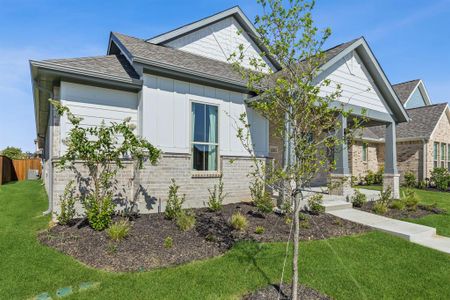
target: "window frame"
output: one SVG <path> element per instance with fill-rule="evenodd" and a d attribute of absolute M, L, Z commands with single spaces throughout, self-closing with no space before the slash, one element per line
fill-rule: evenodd
<path fill-rule="evenodd" d="M 440 164 L 441 168 L 445 168 L 447 158 L 446 160 L 447 149 L 446 144 L 446 143 L 440 143 Z"/>
<path fill-rule="evenodd" d="M 440 156 L 439 153 L 440 143 L 438 142 L 434 142 L 433 145 L 433 169 L 439 167 L 439 160 Z"/>
<path fill-rule="evenodd" d="M 189 146 L 191 174 L 195 175 L 199 175 L 199 177 L 210 175 L 216 175 L 220 174 L 221 170 L 220 155 L 220 104 L 194 99 L 189 99 L 189 107 L 188 111 L 189 115 Z M 198 104 L 208 106 L 213 106 L 217 108 L 217 143 L 201 142 L 195 142 L 194 139 L 192 112 L 193 104 Z M 216 170 L 195 170 L 193 165 L 194 153 L 193 148 L 194 150 L 194 144 L 203 145 L 207 145 L 207 146 L 211 145 L 216 146 Z"/>
<path fill-rule="evenodd" d="M 367 163 L 368 162 L 368 158 L 369 150 L 368 152 L 369 147 L 368 144 L 363 142 L 362 145 L 362 161 Z"/>

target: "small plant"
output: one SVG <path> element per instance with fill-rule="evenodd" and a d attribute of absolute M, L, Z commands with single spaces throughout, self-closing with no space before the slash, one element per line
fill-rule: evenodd
<path fill-rule="evenodd" d="M 169 236 L 165 238 L 164 241 L 164 248 L 169 249 L 173 247 L 173 238 Z"/>
<path fill-rule="evenodd" d="M 374 184 L 381 184 L 383 183 L 384 167 L 385 166 L 381 166 L 375 174 L 374 177 Z"/>
<path fill-rule="evenodd" d="M 264 183 L 258 180 L 256 180 L 251 183 L 250 187 L 251 197 L 253 202 L 257 209 L 260 213 L 265 214 L 272 212 L 274 207 L 274 204 L 269 193 L 266 190 L 265 192 Z"/>
<path fill-rule="evenodd" d="M 341 219 L 338 218 L 334 220 L 333 223 L 334 225 L 339 226 L 343 226 L 343 223 Z"/>
<path fill-rule="evenodd" d="M 257 226 L 255 229 L 255 233 L 258 234 L 263 234 L 265 232 L 265 228 L 262 226 Z"/>
<path fill-rule="evenodd" d="M 355 189 L 355 193 L 351 198 L 351 200 L 353 207 L 361 207 L 367 202 L 367 198 L 365 194 L 360 191 L 359 189 Z"/>
<path fill-rule="evenodd" d="M 386 213 L 388 208 L 385 203 L 380 202 L 376 202 L 373 207 L 373 211 L 377 214 L 384 214 Z"/>
<path fill-rule="evenodd" d="M 116 244 L 114 243 L 110 243 L 112 242 L 108 243 L 107 248 L 108 249 L 106 249 L 109 254 L 113 254 L 117 252 L 117 248 L 118 248 Z"/>
<path fill-rule="evenodd" d="M 417 183 L 416 181 L 416 177 L 414 173 L 410 171 L 406 171 L 404 175 L 405 182 L 405 186 L 409 188 L 411 188 L 415 187 Z"/>
<path fill-rule="evenodd" d="M 392 201 L 392 202 L 390 206 L 390 208 L 399 210 L 401 211 L 405 209 L 405 202 L 401 200 L 396 200 Z"/>
<path fill-rule="evenodd" d="M 402 200 L 408 210 L 416 211 L 417 210 L 417 206 L 419 202 L 419 201 L 414 190 L 410 189 L 408 189 L 403 192 L 402 193 Z"/>
<path fill-rule="evenodd" d="M 309 210 L 312 214 L 316 214 L 317 215 L 324 212 L 325 210 L 324 206 L 322 205 L 323 203 L 323 195 L 321 194 L 317 194 L 310 196 L 308 199 L 308 204 Z"/>
<path fill-rule="evenodd" d="M 129 221 L 125 220 L 119 220 L 121 221 L 114 222 L 106 231 L 110 239 L 117 242 L 122 240 L 126 237 L 128 236 L 131 225 L 130 225 Z"/>
<path fill-rule="evenodd" d="M 195 225 L 196 221 L 195 215 L 190 211 L 182 211 L 177 218 L 176 223 L 180 230 L 185 231 L 191 230 Z"/>
<path fill-rule="evenodd" d="M 417 188 L 420 189 L 425 189 L 427 186 L 427 182 L 424 180 L 419 180 L 417 183 Z"/>
<path fill-rule="evenodd" d="M 235 212 L 231 217 L 230 223 L 233 229 L 234 228 L 236 230 L 241 231 L 245 230 L 248 226 L 248 221 L 246 217 L 239 212 Z"/>
<path fill-rule="evenodd" d="M 224 185 L 221 177 L 219 180 L 219 184 L 214 186 L 213 190 L 209 189 L 208 188 L 209 195 L 208 206 L 211 211 L 216 212 L 221 210 L 222 209 L 222 205 L 224 200 L 227 195 L 223 191 Z"/>
<path fill-rule="evenodd" d="M 114 208 L 115 206 L 110 195 L 103 196 L 101 200 L 95 199 L 95 195 L 90 195 L 84 199 L 84 206 L 89 224 L 94 230 L 99 231 L 103 230 L 109 227 L 111 223 L 112 219 L 112 215 L 114 212 Z"/>
<path fill-rule="evenodd" d="M 62 196 L 60 196 L 60 205 L 61 211 L 59 215 L 57 215 L 57 219 L 59 223 L 59 224 L 64 225 L 69 224 L 74 218 L 76 213 L 75 206 L 77 199 L 75 195 L 75 191 L 74 180 L 71 180 L 66 186 L 64 190 L 64 192 Z"/>
<path fill-rule="evenodd" d="M 439 190 L 443 191 L 447 191 L 448 189 L 449 184 L 450 180 L 450 175 L 449 171 L 445 168 L 435 168 L 431 173 L 431 177 L 430 179 Z"/>
<path fill-rule="evenodd" d="M 176 219 L 182 212 L 182 206 L 185 200 L 185 195 L 181 196 L 178 195 L 179 186 L 176 184 L 175 179 L 172 178 L 171 181 L 172 182 L 170 186 L 169 187 L 169 191 L 167 203 L 165 211 L 165 217 L 170 220 Z"/>
<path fill-rule="evenodd" d="M 299 224 L 300 228 L 307 229 L 309 229 L 311 227 L 310 223 L 308 219 L 304 219 L 306 220 L 302 220 Z"/>
<path fill-rule="evenodd" d="M 371 170 L 370 169 L 365 177 L 365 181 L 367 185 L 372 185 L 376 183 L 376 174 Z"/>

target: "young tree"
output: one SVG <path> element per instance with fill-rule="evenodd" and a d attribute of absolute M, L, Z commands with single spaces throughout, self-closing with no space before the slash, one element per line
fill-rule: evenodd
<path fill-rule="evenodd" d="M 258 96 L 248 101 L 250 106 L 269 121 L 274 131 L 273 136 L 284 140 L 284 163 L 270 166 L 256 158 L 250 136 L 250 127 L 244 114 L 239 120 L 243 123 L 238 130 L 238 135 L 244 146 L 253 157 L 255 167 L 252 173 L 255 177 L 255 182 L 263 179 L 267 186 L 283 195 L 288 208 L 292 208 L 294 232 L 293 245 L 293 256 L 292 299 L 297 299 L 298 283 L 299 233 L 299 214 L 305 195 L 305 191 L 319 172 L 334 170 L 335 159 L 330 157 L 337 147 L 351 140 L 354 129 L 361 127 L 361 119 L 353 118 L 343 135 L 339 135 L 346 125 L 343 121 L 350 116 L 350 111 L 345 110 L 343 105 L 336 105 L 341 95 L 339 85 L 329 80 L 317 81 L 318 72 L 326 59 L 326 54 L 321 50 L 324 43 L 330 35 L 330 28 L 320 32 L 313 22 L 311 12 L 314 6 L 314 1 L 291 0 L 257 0 L 261 5 L 263 13 L 255 18 L 255 23 L 262 49 L 268 49 L 262 53 L 262 57 L 272 56 L 281 66 L 282 70 L 276 73 L 271 72 L 263 59 L 256 57 L 246 57 L 244 45 L 240 45 L 239 49 L 231 55 L 230 59 L 246 81 L 248 89 Z M 251 64 L 251 69 L 242 67 L 244 59 Z M 323 92 L 325 86 L 334 92 Z"/>
<path fill-rule="evenodd" d="M 82 170 L 77 170 L 77 166 L 87 168 L 89 185 L 83 200 L 83 204 L 91 227 L 96 230 L 103 230 L 110 225 L 112 215 L 115 206 L 112 200 L 115 177 L 118 171 L 124 168 L 123 159 L 133 159 L 136 168 L 141 169 L 145 160 L 149 159 L 152 164 L 156 164 L 161 152 L 146 140 L 135 135 L 134 131 L 135 126 L 127 119 L 119 123 L 112 122 L 108 127 L 103 122 L 100 126 L 84 127 L 80 125 L 81 119 L 72 114 L 67 107 L 54 100 L 50 100 L 60 115 L 66 114 L 68 119 L 72 126 L 68 133 L 67 138 L 64 142 L 68 148 L 60 158 L 58 166 L 71 168 L 81 175 Z"/>

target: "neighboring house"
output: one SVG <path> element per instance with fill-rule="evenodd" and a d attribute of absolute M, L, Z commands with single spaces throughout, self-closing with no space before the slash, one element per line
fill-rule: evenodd
<path fill-rule="evenodd" d="M 409 123 L 402 123 L 397 126 L 397 145 L 398 167 L 402 181 L 405 172 L 413 172 L 418 180 L 424 180 L 429 177 L 433 168 L 442 167 L 450 169 L 450 110 L 447 103 L 437 104 L 432 104 L 424 84 L 420 79 L 397 84 L 393 86 L 411 119 Z M 384 163 L 384 135 L 380 127 L 367 127 L 361 140 L 351 147 L 351 165 L 352 173 L 356 176 L 365 176 L 369 170 L 376 172 Z"/>
<path fill-rule="evenodd" d="M 251 96 L 244 81 L 228 62 L 228 58 L 241 44 L 245 45 L 247 58 L 257 56 L 263 51 L 258 45 L 256 30 L 238 6 L 146 40 L 111 32 L 107 52 L 105 56 L 37 61 L 30 61 L 32 77 L 38 144 L 43 151 L 44 179 L 49 196 L 49 211 L 59 212 L 59 197 L 68 181 L 75 177 L 71 171 L 56 169 L 56 162 L 65 149 L 64 140 L 70 127 L 66 117 L 59 118 L 48 101 L 49 96 L 59 100 L 76 115 L 84 118 L 83 126 L 95 126 L 103 122 L 120 121 L 129 116 L 137 126 L 137 132 L 163 151 L 161 161 L 155 167 L 147 163 L 144 169 L 135 173 L 130 163 L 118 176 L 120 188 L 116 196 L 123 200 L 136 199 L 141 212 L 164 210 L 170 179 L 174 178 L 181 187 L 180 192 L 186 194 L 186 207 L 204 206 L 208 198 L 208 191 L 222 176 L 228 203 L 250 199 L 248 174 L 251 169 L 252 162 L 237 136 L 237 121 L 242 113 L 246 111 L 255 153 L 264 161 L 277 154 L 270 140 L 268 121 L 247 106 L 245 101 Z M 407 121 L 408 116 L 364 39 L 361 38 L 328 50 L 328 61 L 322 67 L 316 82 L 329 78 L 343 84 L 341 103 L 352 109 L 356 117 L 366 110 L 373 124 L 382 125 L 395 146 L 395 124 Z M 391 158 L 386 164 L 386 182 L 398 192 L 398 182 L 395 147 L 386 147 L 386 156 Z M 349 176 L 347 147 L 343 147 L 339 153 L 336 177 Z M 264 55 L 268 70 L 276 72 L 281 69 L 276 61 Z M 250 67 L 247 60 L 243 65 Z"/>

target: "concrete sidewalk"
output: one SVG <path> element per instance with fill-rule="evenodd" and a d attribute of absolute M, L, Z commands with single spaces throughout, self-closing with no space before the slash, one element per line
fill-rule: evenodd
<path fill-rule="evenodd" d="M 436 229 L 431 227 L 393 219 L 362 211 L 351 208 L 328 210 L 327 212 L 333 215 L 353 222 L 362 224 L 403 238 L 417 244 L 450 254 L 450 238 L 440 236 L 436 235 Z"/>

